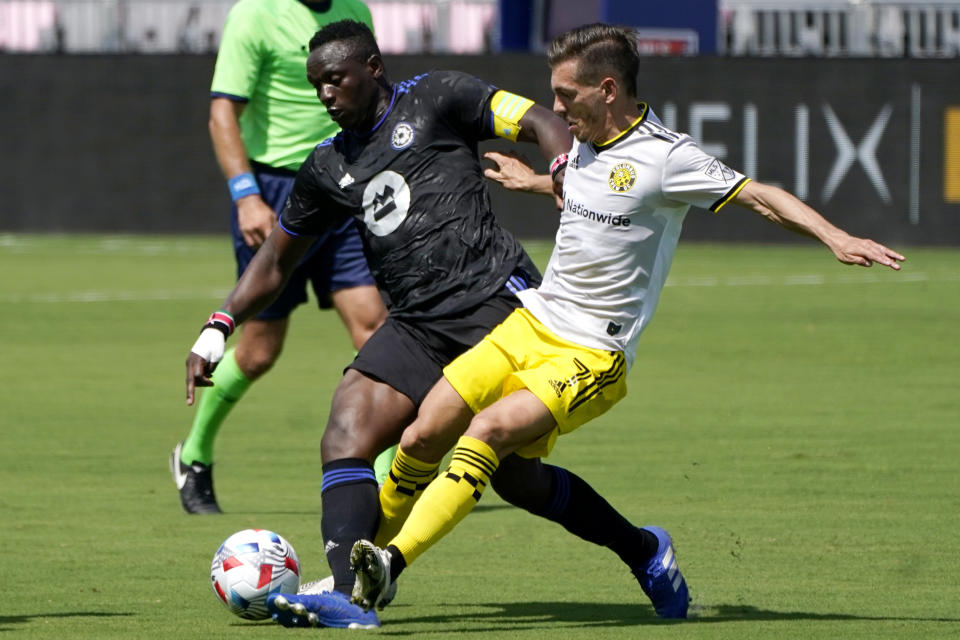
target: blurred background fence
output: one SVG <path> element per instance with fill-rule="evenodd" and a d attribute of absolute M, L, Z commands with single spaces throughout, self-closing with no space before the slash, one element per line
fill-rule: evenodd
<path fill-rule="evenodd" d="M 954 57 L 960 54 L 960 4 L 954 1 L 932 2 L 928 0 L 824 0 L 802 1 L 752 0 L 728 0 L 722 3 L 722 16 L 718 23 L 720 52 L 733 56 L 807 56 L 902 57 L 925 58 Z"/>
<path fill-rule="evenodd" d="M 0 5 L 0 48 L 14 52 L 110 53 L 211 53 L 216 51 L 226 15 L 236 0 L 1 0 Z M 392 53 L 435 51 L 458 53 L 490 51 L 498 0 L 390 1 L 369 1 L 379 40 L 384 51 Z"/>
<path fill-rule="evenodd" d="M 960 83 L 954 81 L 960 49 L 960 2 L 817 0 L 785 2 L 750 0 L 672 0 L 668 4 L 625 0 L 368 0 L 392 79 L 434 68 L 459 68 L 549 105 L 552 99 L 542 48 L 554 35 L 574 25 L 599 20 L 636 26 L 643 60 L 640 77 L 641 94 L 669 126 L 688 132 L 713 154 L 757 179 L 781 184 L 850 230 L 903 242 L 960 245 Z M 214 161 L 207 132 L 208 90 L 221 29 L 233 0 L 0 0 L 0 173 L 0 231 L 224 231 L 227 193 Z M 505 224 L 523 237 L 552 237 L 556 223 L 548 201 L 491 188 L 495 206 Z M 788 237 L 759 220 L 730 225 L 723 216 L 690 216 L 684 235 L 700 239 L 781 241 Z"/>
<path fill-rule="evenodd" d="M 714 0 L 661 3 L 657 2 L 594 0 L 368 0 L 382 49 L 388 53 L 480 53 L 496 50 L 526 48 L 537 51 L 556 34 L 574 25 L 622 16 L 654 23 L 646 36 L 646 53 L 716 53 L 733 56 L 811 56 L 953 57 L 960 54 L 960 6 L 956 1 L 902 0 Z M 11 52 L 110 53 L 215 53 L 226 15 L 235 0 L 0 0 L 0 50 Z M 685 14 L 708 27 L 692 29 L 679 17 Z M 657 22 L 676 22 L 674 28 Z"/>

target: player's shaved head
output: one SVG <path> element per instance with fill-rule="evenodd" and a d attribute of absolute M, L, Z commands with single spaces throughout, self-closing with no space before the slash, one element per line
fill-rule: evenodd
<path fill-rule="evenodd" d="M 329 24 L 318 30 L 309 43 L 310 51 L 306 64 L 307 80 L 317 89 L 317 96 L 334 122 L 344 129 L 366 130 L 372 127 L 378 116 L 383 114 L 388 108 L 392 94 L 392 88 L 385 75 L 382 58 L 375 39 L 370 29 L 361 22 L 346 20 Z"/>
<path fill-rule="evenodd" d="M 548 62 L 551 67 L 572 59 L 577 61 L 577 81 L 583 84 L 597 84 L 605 77 L 614 77 L 629 96 L 637 97 L 637 77 L 639 70 L 639 57 L 635 32 L 629 28 L 597 23 L 575 28 L 560 35 L 550 45 L 547 52 Z"/>
<path fill-rule="evenodd" d="M 356 57 L 358 61 L 365 62 L 372 56 L 382 57 L 375 38 L 368 26 L 361 22 L 350 20 L 343 20 L 327 24 L 316 32 L 309 42 L 309 48 L 311 52 L 320 47 L 333 42 L 339 42 L 349 48 L 351 55 Z"/>

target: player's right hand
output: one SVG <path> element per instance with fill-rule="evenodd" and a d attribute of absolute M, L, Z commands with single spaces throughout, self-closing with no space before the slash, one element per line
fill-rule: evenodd
<path fill-rule="evenodd" d="M 192 405 L 194 401 L 195 387 L 213 386 L 213 382 L 210 377 L 219 362 L 223 358 L 225 347 L 225 335 L 221 330 L 208 327 L 203 330 L 191 349 L 186 361 L 186 405 Z"/>
<path fill-rule="evenodd" d="M 238 226 L 245 243 L 252 248 L 259 248 L 273 229 L 277 221 L 276 213 L 263 200 L 257 193 L 241 198 L 237 201 L 238 219 Z"/>

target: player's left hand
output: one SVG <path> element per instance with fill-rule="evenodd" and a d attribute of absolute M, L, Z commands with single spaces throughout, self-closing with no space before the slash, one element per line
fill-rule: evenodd
<path fill-rule="evenodd" d="M 516 191 L 522 191 L 547 195 L 554 195 L 558 209 L 562 208 L 562 201 L 555 192 L 556 185 L 549 175 L 536 173 L 528 159 L 522 154 L 512 151 L 504 153 L 493 151 L 485 152 L 483 157 L 495 163 L 496 168 L 488 168 L 484 170 L 485 177 L 496 181 L 508 189 Z M 560 187 L 562 191 L 562 177 L 558 176 Z"/>
<path fill-rule="evenodd" d="M 866 267 L 870 267 L 875 263 L 897 270 L 901 269 L 900 263 L 906 259 L 904 256 L 881 244 L 869 239 L 860 238 L 849 236 L 836 246 L 831 248 L 838 260 L 845 264 L 860 265 Z"/>
<path fill-rule="evenodd" d="M 483 154 L 484 159 L 495 162 L 496 168 L 488 168 L 484 170 L 485 177 L 497 181 L 508 189 L 518 191 L 534 191 L 536 174 L 527 158 L 519 153 L 511 151 L 503 153 L 494 151 L 490 151 Z"/>

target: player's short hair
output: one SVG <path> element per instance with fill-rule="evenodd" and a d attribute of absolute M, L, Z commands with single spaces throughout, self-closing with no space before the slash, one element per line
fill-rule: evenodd
<path fill-rule="evenodd" d="M 309 42 L 309 48 L 311 52 L 321 46 L 334 41 L 349 41 L 354 54 L 360 61 L 364 62 L 374 55 L 382 56 L 373 33 L 367 25 L 361 22 L 352 20 L 342 20 L 335 22 L 329 23 L 316 32 Z"/>
<path fill-rule="evenodd" d="M 606 76 L 616 77 L 623 83 L 623 87 L 630 96 L 637 97 L 637 78 L 639 71 L 639 57 L 636 34 L 633 29 L 600 23 L 596 23 L 575 28 L 560 35 L 550 45 L 547 53 L 548 63 L 552 67 L 571 59 L 577 59 L 577 68 L 576 81 L 583 83 L 596 83 Z"/>

